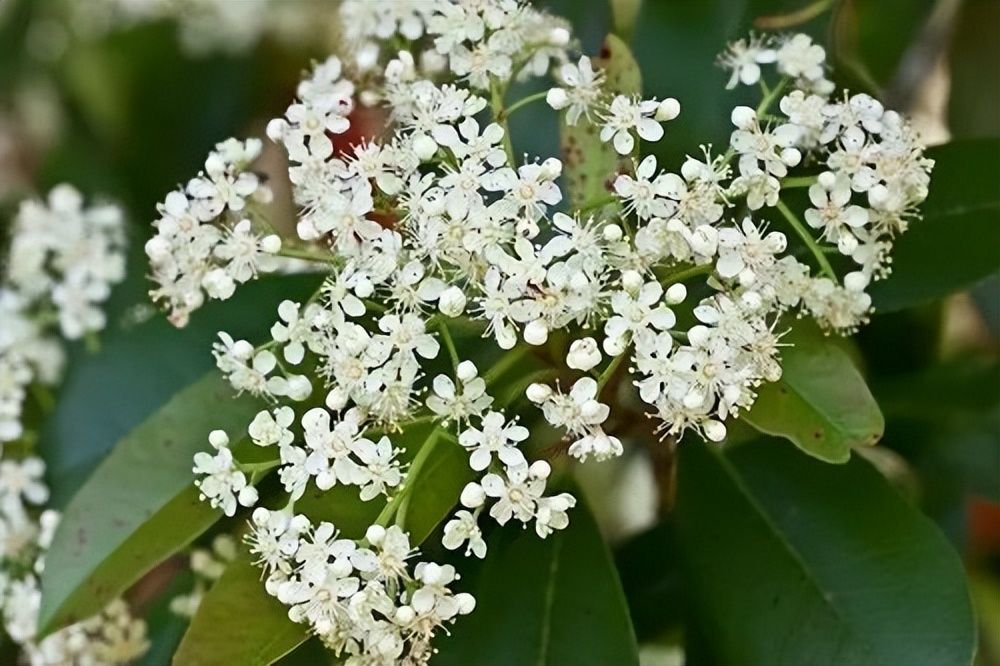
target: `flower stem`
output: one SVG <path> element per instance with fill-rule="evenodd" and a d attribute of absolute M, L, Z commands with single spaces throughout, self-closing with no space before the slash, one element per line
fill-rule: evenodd
<path fill-rule="evenodd" d="M 765 114 L 771 106 L 776 98 L 780 95 L 788 83 L 788 78 L 784 77 L 777 83 L 773 89 L 770 90 L 762 78 L 760 83 L 764 96 L 761 101 L 756 110 L 756 114 L 758 118 Z"/>
<path fill-rule="evenodd" d="M 515 102 L 501 111 L 500 113 L 502 118 L 506 120 L 517 110 L 525 106 L 534 102 L 545 98 L 548 91 L 543 91 L 527 96 Z"/>
<path fill-rule="evenodd" d="M 450 333 L 444 320 L 442 319 L 438 321 L 437 327 L 447 349 L 452 362 L 453 370 L 457 371 L 460 361 L 454 341 Z"/>
<path fill-rule="evenodd" d="M 290 247 L 283 246 L 276 254 L 280 256 L 330 264 L 335 263 L 332 255 L 325 255 L 317 254 L 307 249 Z"/>
<path fill-rule="evenodd" d="M 482 376 L 488 386 L 497 379 L 505 372 L 517 363 L 530 352 L 530 348 L 525 344 L 507 353 Z"/>
<path fill-rule="evenodd" d="M 615 202 L 619 200 L 616 195 L 608 195 L 587 202 L 580 206 L 577 212 L 582 213 L 589 212 Z"/>
<path fill-rule="evenodd" d="M 435 428 L 421 447 L 414 458 L 407 473 L 405 483 L 391 503 L 398 501 L 395 517 L 395 524 L 402 527 L 405 520 L 413 485 L 440 438 L 441 429 Z"/>
<path fill-rule="evenodd" d="M 627 349 L 620 354 L 612 359 L 608 366 L 604 369 L 597 379 L 598 395 L 599 395 L 627 355 Z"/>
<path fill-rule="evenodd" d="M 781 189 L 788 189 L 809 187 L 817 182 L 817 176 L 813 175 L 814 176 L 803 176 L 787 178 L 781 181 L 780 185 Z"/>
<path fill-rule="evenodd" d="M 504 132 L 503 137 L 503 146 L 508 158 L 508 162 L 512 168 L 516 168 L 516 162 L 509 127 L 504 109 L 504 90 L 495 80 L 491 86 L 491 106 L 495 121 L 500 124 Z"/>
<path fill-rule="evenodd" d="M 712 263 L 696 265 L 673 273 L 667 274 L 660 278 L 661 284 L 672 284 L 682 282 L 696 276 L 709 274 L 715 269 Z"/>
<path fill-rule="evenodd" d="M 805 226 L 783 201 L 779 200 L 777 206 L 779 210 L 813 254 L 817 261 L 821 269 L 829 278 L 835 282 L 837 281 L 837 277 L 825 254 Z"/>

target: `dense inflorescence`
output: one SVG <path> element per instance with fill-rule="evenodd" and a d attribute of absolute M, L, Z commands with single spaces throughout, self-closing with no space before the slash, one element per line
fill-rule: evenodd
<path fill-rule="evenodd" d="M 826 75 L 824 50 L 802 34 L 733 43 L 719 62 L 732 71 L 730 86 L 762 83 L 761 105 L 732 109 L 733 132 L 725 152 L 688 157 L 676 173 L 662 170 L 652 155 L 639 160 L 640 141 L 657 142 L 680 112 L 679 102 L 613 92 L 602 67 L 577 53 L 566 23 L 514 0 L 434 2 L 344 2 L 341 7 L 349 53 L 320 62 L 298 87 L 297 98 L 266 132 L 286 150 L 298 216 L 297 238 L 278 242 L 258 206 L 261 183 L 248 168 L 258 144 L 222 143 L 200 176 L 165 201 L 149 251 L 157 284 L 153 292 L 180 325 L 208 297 L 225 298 L 279 254 L 309 260 L 330 276 L 307 303 L 282 302 L 270 341 L 260 346 L 221 333 L 215 359 L 234 388 L 273 401 L 247 428 L 252 444 L 271 449 L 290 503 L 284 511 L 254 510 L 249 542 L 267 573 L 266 587 L 351 664 L 426 663 L 433 629 L 472 609 L 472 598 L 450 593 L 454 571 L 433 563 L 405 564 L 413 553 L 408 535 L 391 522 L 394 508 L 438 442 L 465 448 L 476 479 L 462 490 L 459 509 L 444 525 L 443 546 L 482 558 L 487 551 L 480 520 L 532 525 L 540 538 L 566 527 L 575 497 L 549 491 L 551 463 L 528 458 L 529 419 L 499 397 L 499 368 L 548 344 L 556 332 L 569 331 L 573 342 L 521 392 L 578 461 L 620 456 L 623 442 L 606 428 L 613 408 L 602 392 L 624 370 L 665 438 L 692 432 L 714 442 L 726 438 L 726 421 L 752 407 L 759 385 L 781 378 L 778 320 L 786 314 L 812 317 L 829 332 L 849 333 L 865 322 L 872 305 L 865 288 L 889 272 L 891 246 L 926 198 L 931 164 L 904 118 L 865 95 L 836 95 Z M 562 190 L 563 163 L 557 158 L 517 159 L 505 119 L 516 108 L 542 97 L 569 125 L 591 124 L 600 143 L 592 148 L 620 156 L 624 169 L 606 175 L 610 187 L 598 201 L 568 206 Z M 258 503 L 254 470 L 235 459 L 227 434 L 216 430 L 194 464 L 202 496 L 229 515 Z M 295 514 L 294 503 L 311 483 L 321 490 L 355 485 L 362 500 L 389 497 L 384 514 L 362 541 L 339 537 L 336 526 Z M 358 106 L 382 108 L 388 123 L 380 135 L 338 152 L 332 138 L 349 130 Z M 477 331 L 503 353 L 497 365 L 479 372 L 472 347 L 458 344 L 452 330 Z M 408 467 L 395 434 L 429 421 L 438 425 Z M 553 72 L 554 84 L 546 93 L 504 106 L 510 84 Z M 785 200 L 789 190 L 807 187 L 809 205 L 800 217 Z"/>
<path fill-rule="evenodd" d="M 41 599 L 40 576 L 44 567 L 45 554 L 61 514 L 44 507 L 49 498 L 43 459 L 30 454 L 36 434 L 24 426 L 24 410 L 30 388 L 43 392 L 60 380 L 65 355 L 63 339 L 74 340 L 101 331 L 106 324 L 102 307 L 113 285 L 124 278 L 125 240 L 123 215 L 117 206 L 106 204 L 85 207 L 80 193 L 66 184 L 53 188 L 46 201 L 25 200 L 14 220 L 0 284 L 0 459 L 0 619 L 5 633 L 20 649 L 25 662 L 34 666 L 91 664 L 112 665 L 129 663 L 147 650 L 145 623 L 132 617 L 125 603 L 117 599 L 96 615 L 39 639 L 38 620 Z"/>

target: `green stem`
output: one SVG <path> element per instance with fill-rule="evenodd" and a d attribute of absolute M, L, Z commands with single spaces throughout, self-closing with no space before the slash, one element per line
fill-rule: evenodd
<path fill-rule="evenodd" d="M 238 469 L 243 472 L 250 472 L 255 474 L 259 472 L 267 472 L 281 465 L 280 459 L 256 463 L 239 463 L 238 461 L 235 463 Z"/>
<path fill-rule="evenodd" d="M 779 200 L 777 206 L 779 210 L 810 250 L 816 259 L 821 269 L 829 278 L 835 282 L 837 281 L 837 277 L 825 254 L 805 226 L 783 201 Z"/>
<path fill-rule="evenodd" d="M 438 322 L 437 326 L 448 352 L 452 362 L 453 370 L 457 371 L 460 361 L 454 341 L 450 333 L 444 320 L 442 319 Z"/>
<path fill-rule="evenodd" d="M 336 262 L 331 254 L 324 255 L 317 254 L 309 250 L 283 246 L 277 253 L 278 256 L 300 259 L 317 262 L 332 264 Z"/>
<path fill-rule="evenodd" d="M 504 112 L 504 91 L 498 83 L 494 81 L 491 86 L 491 106 L 495 121 L 500 124 L 504 132 L 503 137 L 503 145 L 511 168 L 516 168 L 517 164 L 515 158 L 512 141 L 510 135 L 510 131 L 506 116 Z"/>
<path fill-rule="evenodd" d="M 530 348 L 525 344 L 507 353 L 482 376 L 488 387 L 505 372 L 517 363 L 530 352 Z"/>
<path fill-rule="evenodd" d="M 817 182 L 817 176 L 800 176 L 798 177 L 792 177 L 782 180 L 780 184 L 781 189 L 804 188 L 809 187 Z"/>
<path fill-rule="evenodd" d="M 788 78 L 784 77 L 776 84 L 774 88 L 770 90 L 762 78 L 760 83 L 764 96 L 761 101 L 756 110 L 756 114 L 758 118 L 766 113 L 775 100 L 782 92 L 789 82 Z"/>
<path fill-rule="evenodd" d="M 543 99 L 547 96 L 547 91 L 542 91 L 525 97 L 512 104 L 501 111 L 502 117 L 506 120 L 517 110 L 536 101 Z"/>
<path fill-rule="evenodd" d="M 597 378 L 598 394 L 599 395 L 627 355 L 627 349 L 613 359 L 604 370 Z"/>
<path fill-rule="evenodd" d="M 441 430 L 436 428 L 424 443 L 414 458 L 408 471 L 404 485 L 397 494 L 399 501 L 395 516 L 395 523 L 400 526 L 404 525 L 413 486 L 420 472 L 433 451 L 440 437 Z"/>
<path fill-rule="evenodd" d="M 706 264 L 696 265 L 676 272 L 665 275 L 658 280 L 663 284 L 673 284 L 681 282 L 697 276 L 710 274 L 714 270 L 714 266 L 711 262 Z"/>

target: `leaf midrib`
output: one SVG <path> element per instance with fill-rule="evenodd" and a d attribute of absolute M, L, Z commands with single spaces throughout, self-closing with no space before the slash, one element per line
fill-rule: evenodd
<path fill-rule="evenodd" d="M 768 531 L 786 552 L 802 573 L 804 578 L 816 592 L 823 606 L 827 607 L 851 635 L 859 638 L 858 642 L 867 654 L 874 655 L 874 646 L 864 635 L 859 633 L 852 623 L 843 614 L 840 608 L 829 601 L 817 576 L 792 543 L 787 539 L 762 505 L 758 502 L 733 465 L 724 455 L 710 451 L 709 455 L 715 459 L 752 510 L 764 524 Z"/>

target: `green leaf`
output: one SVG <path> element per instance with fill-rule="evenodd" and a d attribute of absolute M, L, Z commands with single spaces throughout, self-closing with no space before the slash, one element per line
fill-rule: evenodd
<path fill-rule="evenodd" d="M 927 153 L 936 163 L 931 179 L 930 194 L 923 207 L 923 219 L 914 220 L 908 231 L 900 236 L 892 251 L 892 273 L 887 279 L 874 284 L 871 293 L 877 311 L 893 311 L 921 304 L 963 289 L 1000 271 L 1000 191 L 996 184 L 996 174 L 1000 172 L 1000 139 L 981 139 L 954 142 L 931 149 Z"/>
<path fill-rule="evenodd" d="M 471 615 L 459 618 L 450 636 L 442 636 L 437 643 L 440 652 L 432 662 L 434 666 L 508 666 L 512 664 L 539 666 L 627 666 L 638 664 L 637 647 L 620 582 L 606 547 L 587 508 L 580 503 L 571 513 L 569 527 L 542 540 L 531 530 L 509 525 L 494 532 L 486 559 L 477 575 L 462 577 L 477 600 L 477 608 Z"/>
<path fill-rule="evenodd" d="M 260 569 L 242 557 L 230 564 L 222 576 L 209 590 L 203 599 L 173 659 L 173 666 L 268 666 L 295 649 L 309 638 L 308 626 L 294 623 L 287 617 L 287 608 L 265 591 Z"/>
<path fill-rule="evenodd" d="M 975 648 L 975 626 L 961 561 L 932 523 L 907 504 L 867 462 L 857 457 L 845 466 L 827 466 L 799 455 L 779 441 L 761 440 L 722 454 L 696 443 L 681 446 L 677 510 L 678 533 L 700 632 L 710 640 L 713 662 L 751 666 L 815 666 L 831 664 L 858 666 L 970 666 Z"/>
<path fill-rule="evenodd" d="M 629 608 L 629 613 L 640 642 L 654 640 L 671 629 L 680 627 L 685 613 L 683 579 L 680 568 L 674 527 L 671 522 L 663 522 L 631 538 L 616 549 L 615 560 Z"/>
<path fill-rule="evenodd" d="M 582 116 L 574 126 L 569 126 L 563 117 L 560 133 L 564 166 L 564 178 L 572 208 L 579 208 L 608 197 L 612 191 L 614 174 L 618 172 L 621 159 L 611 142 L 602 142 L 599 137 L 599 127 Z M 639 68 L 628 47 L 620 38 L 614 35 L 607 35 L 601 55 L 594 59 L 594 66 L 604 68 L 606 75 L 606 87 L 610 92 L 629 95 L 641 93 L 641 76 Z"/>
<path fill-rule="evenodd" d="M 42 579 L 42 598 L 39 623 L 44 633 L 92 615 L 164 559 L 192 541 L 221 515 L 197 500 L 197 491 L 192 485 L 192 456 L 207 447 L 207 434 L 214 429 L 242 432 L 261 405 L 249 398 L 233 398 L 232 389 L 215 370 L 180 393 L 121 440 L 67 507 L 55 534 Z"/>
<path fill-rule="evenodd" d="M 884 432 L 884 418 L 864 380 L 845 351 L 820 333 L 814 325 L 802 321 L 785 339 L 794 345 L 782 350 L 782 376 L 780 381 L 763 385 L 752 408 L 743 418 L 761 432 L 787 438 L 808 454 L 826 462 L 843 463 L 849 459 L 852 447 L 876 444 Z"/>

